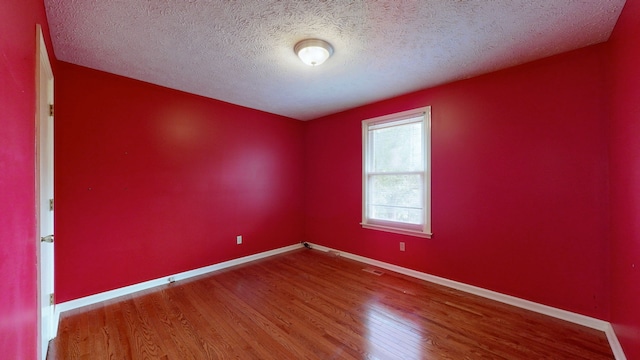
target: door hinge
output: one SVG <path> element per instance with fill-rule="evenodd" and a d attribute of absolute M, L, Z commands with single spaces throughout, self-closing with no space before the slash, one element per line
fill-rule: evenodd
<path fill-rule="evenodd" d="M 49 303 L 51 306 L 55 305 L 55 300 L 54 293 L 51 293 L 49 297 Z"/>
<path fill-rule="evenodd" d="M 49 199 L 49 211 L 53 211 L 54 209 L 54 199 Z"/>
<path fill-rule="evenodd" d="M 54 235 L 52 234 L 53 235 L 49 235 L 42 237 L 41 238 L 41 242 L 52 243 L 54 242 Z"/>
<path fill-rule="evenodd" d="M 54 115 L 54 106 L 53 104 L 49 104 L 49 116 L 53 117 Z"/>

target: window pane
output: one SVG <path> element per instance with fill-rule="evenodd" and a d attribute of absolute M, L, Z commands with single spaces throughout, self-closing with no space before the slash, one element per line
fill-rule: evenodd
<path fill-rule="evenodd" d="M 401 125 L 383 128 L 370 131 L 370 137 L 372 153 L 371 172 L 423 171 L 424 162 L 423 157 L 422 134 L 422 122 Z"/>
<path fill-rule="evenodd" d="M 364 120 L 362 124 L 363 146 L 363 202 L 362 227 L 371 229 L 425 237 L 431 237 L 430 212 L 430 181 L 429 168 L 431 123 L 430 119 L 431 107 L 424 107 Z"/>
<path fill-rule="evenodd" d="M 414 224 L 421 224 L 423 220 L 423 205 L 422 176 L 419 174 L 411 174 L 407 175 L 371 175 L 369 178 L 369 201 L 368 208 L 369 218 L 381 220 L 386 220 Z"/>

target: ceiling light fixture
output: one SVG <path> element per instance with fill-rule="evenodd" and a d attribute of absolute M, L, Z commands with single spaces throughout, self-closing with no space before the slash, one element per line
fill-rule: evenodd
<path fill-rule="evenodd" d="M 333 47 L 326 41 L 318 39 L 306 39 L 297 43 L 294 47 L 294 51 L 305 64 L 312 66 L 322 65 L 333 53 Z"/>

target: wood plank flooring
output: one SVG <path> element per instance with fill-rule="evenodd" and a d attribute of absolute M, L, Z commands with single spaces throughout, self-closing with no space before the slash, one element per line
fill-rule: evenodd
<path fill-rule="evenodd" d="M 195 278 L 175 283 L 62 314 L 58 337 L 50 343 L 48 360 L 75 359 L 413 359 L 614 359 L 605 335 L 601 332 L 384 270 L 378 275 L 363 270 L 371 266 L 315 250 L 302 249 Z"/>

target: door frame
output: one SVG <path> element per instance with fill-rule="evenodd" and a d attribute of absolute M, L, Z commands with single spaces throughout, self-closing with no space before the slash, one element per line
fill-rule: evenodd
<path fill-rule="evenodd" d="M 53 162 L 54 158 L 53 133 L 53 115 L 50 106 L 53 106 L 54 77 L 41 25 L 36 23 L 36 50 L 35 73 L 35 97 L 36 103 L 35 120 L 36 162 L 35 166 L 36 190 L 36 217 L 37 221 L 36 236 L 37 271 L 38 341 L 38 359 L 46 360 L 49 341 L 56 336 L 57 328 L 55 316 L 55 305 L 45 299 L 49 298 L 48 292 L 53 294 L 54 284 L 54 243 L 42 243 L 41 238 L 51 234 L 42 234 L 42 215 L 41 211 L 44 206 L 42 199 L 42 190 L 41 177 L 45 164 L 42 157 L 45 153 L 51 162 L 49 172 L 45 171 L 48 175 L 47 182 L 51 184 L 51 199 L 53 198 L 54 170 Z M 51 203 L 50 231 L 52 235 L 54 225 L 53 212 Z M 43 272 L 48 269 L 50 273 L 43 279 Z M 42 140 L 43 130 L 47 136 L 46 141 Z M 42 96 L 46 97 L 46 104 L 42 104 Z M 43 246 L 48 246 L 47 251 L 42 251 Z M 47 323 L 42 322 L 46 315 Z M 43 129 L 42 122 L 48 129 Z M 46 83 L 43 87 L 43 76 Z M 47 314 L 43 314 L 45 310 Z"/>

